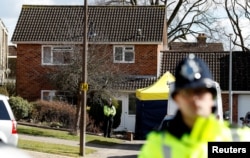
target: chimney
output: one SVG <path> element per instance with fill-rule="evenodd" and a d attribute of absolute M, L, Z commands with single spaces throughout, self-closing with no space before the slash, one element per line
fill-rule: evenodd
<path fill-rule="evenodd" d="M 205 46 L 203 45 L 206 45 L 206 40 L 207 38 L 205 34 L 203 33 L 201 34 L 199 34 L 197 38 L 197 42 L 199 46 L 201 45 Z"/>

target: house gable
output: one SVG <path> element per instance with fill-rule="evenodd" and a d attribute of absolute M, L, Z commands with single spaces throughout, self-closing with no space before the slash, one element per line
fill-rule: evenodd
<path fill-rule="evenodd" d="M 105 62 L 119 67 L 120 72 L 130 72 L 128 75 L 136 77 L 143 76 L 151 77 L 157 75 L 157 66 L 159 51 L 163 46 L 164 27 L 166 27 L 165 10 L 165 6 L 88 6 L 89 16 L 88 37 L 89 47 L 98 45 L 99 51 L 98 57 L 105 52 L 105 56 L 109 55 L 110 59 Z M 17 94 L 29 100 L 34 100 L 40 97 L 41 90 L 49 90 L 54 88 L 46 80 L 46 76 L 49 71 L 53 70 L 53 66 L 49 65 L 44 65 L 42 56 L 44 55 L 43 50 L 44 46 L 78 45 L 82 51 L 83 35 L 84 6 L 53 6 L 31 5 L 23 5 L 15 30 L 12 37 L 12 42 L 17 44 L 17 64 L 18 70 L 16 79 L 17 81 Z M 114 63 L 112 58 L 114 46 L 134 46 L 134 56 L 135 58 L 133 63 Z M 101 49 L 102 45 L 104 49 Z"/>

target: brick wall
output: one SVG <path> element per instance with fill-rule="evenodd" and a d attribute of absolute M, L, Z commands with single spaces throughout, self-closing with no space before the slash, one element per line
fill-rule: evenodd
<path fill-rule="evenodd" d="M 132 75 L 151 75 L 156 76 L 157 74 L 157 45 L 136 45 L 135 48 L 135 63 L 113 63 L 113 46 L 111 45 L 107 46 L 102 46 L 102 51 L 99 51 L 99 57 L 102 56 L 107 56 L 108 53 L 109 55 L 109 62 L 105 63 L 108 65 L 111 64 L 110 67 L 114 66 L 117 69 L 119 69 L 119 72 Z"/>
<path fill-rule="evenodd" d="M 30 100 L 28 101 L 33 101 L 40 98 L 41 94 L 41 90 L 57 89 L 51 86 L 45 76 L 47 72 L 53 71 L 53 66 L 47 66 L 41 65 L 41 44 L 17 44 L 17 67 L 16 82 L 17 94 L 24 98 Z M 112 56 L 113 56 L 112 45 L 110 45 L 103 48 L 99 48 L 102 49 L 98 52 L 103 52 L 102 56 L 103 55 L 110 54 L 110 61 L 107 62 L 107 64 L 111 64 L 114 66 L 119 67 L 119 72 L 128 74 L 133 75 L 152 75 L 156 76 L 157 72 L 157 45 L 135 45 L 135 63 L 123 64 L 114 64 Z M 100 58 L 101 53 L 96 56 Z"/>
<path fill-rule="evenodd" d="M 50 67 L 42 66 L 41 63 L 41 45 L 38 44 L 36 45 L 19 44 L 17 47 L 17 61 L 16 63 L 17 67 L 16 78 L 16 82 L 17 94 L 24 98 L 30 100 L 28 101 L 33 101 L 37 99 L 40 99 L 40 94 L 42 89 L 50 89 L 51 87 L 45 77 L 46 72 L 51 70 L 51 68 Z"/>
<path fill-rule="evenodd" d="M 238 119 L 239 119 L 238 116 L 238 96 L 237 94 L 233 94 L 233 99 L 232 97 L 233 103 L 232 102 L 233 110 L 233 122 L 236 123 L 237 123 Z M 229 109 L 229 94 L 224 94 L 223 92 L 222 96 L 223 112 L 228 111 Z"/>

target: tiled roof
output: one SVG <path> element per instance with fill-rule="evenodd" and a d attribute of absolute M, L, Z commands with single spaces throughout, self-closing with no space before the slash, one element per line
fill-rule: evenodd
<path fill-rule="evenodd" d="M 162 53 L 161 74 L 163 74 L 167 71 L 168 71 L 174 75 L 175 75 L 175 69 L 178 63 L 182 60 L 188 56 L 188 54 L 193 53 L 197 56 L 204 60 L 208 65 L 212 73 L 214 80 L 215 80 L 221 84 L 222 81 L 228 83 L 228 81 L 223 81 L 225 80 L 221 78 L 225 77 L 221 75 L 221 72 L 225 71 L 225 68 L 223 64 L 221 64 L 221 59 L 229 59 L 228 57 L 229 53 L 227 52 L 187 52 L 169 51 L 165 51 L 163 52 Z M 226 88 L 228 87 L 224 87 L 222 88 Z"/>
<path fill-rule="evenodd" d="M 88 41 L 111 42 L 162 42 L 164 21 L 165 17 L 165 6 L 89 6 L 88 8 L 89 18 L 88 16 L 89 24 L 89 34 L 93 36 Z M 27 5 L 23 5 L 15 30 L 12 37 L 12 43 L 25 42 L 72 42 L 81 42 L 83 36 L 84 6 L 59 6 Z M 137 36 L 139 28 L 141 31 L 141 36 Z"/>
<path fill-rule="evenodd" d="M 133 81 L 123 82 L 122 83 L 114 84 L 112 86 L 113 89 L 125 91 L 135 91 L 137 89 L 143 88 L 147 87 L 151 85 L 157 81 L 157 78 L 155 77 L 151 77 L 153 78 L 139 79 Z"/>
<path fill-rule="evenodd" d="M 224 51 L 223 44 L 221 43 L 207 43 L 204 45 L 202 45 L 196 42 L 174 42 L 170 43 L 170 47 L 169 45 L 170 50 L 180 51 L 195 52 L 219 52 Z"/>
<path fill-rule="evenodd" d="M 200 34 L 198 34 L 197 38 L 196 36 L 197 42 L 172 42 L 169 44 L 170 50 L 179 51 L 196 52 L 219 52 L 224 51 L 222 43 L 208 43 L 206 42 L 207 38 L 206 34 L 202 33 Z"/>
<path fill-rule="evenodd" d="M 175 69 L 178 63 L 182 60 L 188 56 L 188 54 L 193 53 L 197 56 L 204 60 L 208 65 L 212 73 L 214 80 L 218 82 L 220 86 L 223 91 L 228 91 L 229 83 L 229 52 L 224 51 L 220 52 L 190 52 L 168 51 L 164 51 L 160 53 L 162 53 L 161 71 L 161 76 L 168 71 L 174 75 L 175 73 Z M 232 90 L 237 91 L 250 91 L 250 52 L 232 52 Z M 157 81 L 157 77 L 132 81 L 124 83 L 121 83 L 114 88 L 124 90 L 135 90 L 141 88 L 147 87 L 151 85 Z"/>
<path fill-rule="evenodd" d="M 175 68 L 178 63 L 189 54 L 192 53 L 196 54 L 196 55 L 204 60 L 208 65 L 211 71 L 214 78 L 220 85 L 222 90 L 227 91 L 229 86 L 229 52 L 180 52 L 174 51 L 176 52 L 170 52 L 166 51 L 161 53 L 163 53 L 162 59 L 161 70 L 162 75 L 165 71 L 169 71 L 174 74 L 175 74 Z M 250 52 L 233 52 L 232 55 L 232 90 L 237 91 L 250 91 Z"/>
<path fill-rule="evenodd" d="M 235 51 L 237 52 L 232 52 L 232 90 L 239 91 L 250 91 L 250 52 L 243 52 Z M 220 59 L 221 65 L 221 85 L 222 89 L 226 89 L 227 90 L 229 86 L 229 56 L 225 56 Z"/>

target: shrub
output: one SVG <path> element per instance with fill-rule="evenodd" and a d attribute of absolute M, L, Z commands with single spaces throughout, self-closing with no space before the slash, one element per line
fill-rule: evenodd
<path fill-rule="evenodd" d="M 30 113 L 32 109 L 32 104 L 30 103 L 26 100 L 18 96 L 16 97 L 10 97 L 9 102 L 10 105 L 12 109 L 15 116 L 16 120 L 25 119 L 23 118 L 28 118 Z"/>
<path fill-rule="evenodd" d="M 4 85 L 7 91 L 9 96 L 16 96 L 16 86 L 15 82 L 6 82 L 8 83 L 4 83 L 6 84 Z"/>
<path fill-rule="evenodd" d="M 43 122 L 50 123 L 51 126 L 53 126 L 57 125 L 57 127 L 72 128 L 74 127 L 76 111 L 76 107 L 71 105 L 64 102 L 56 101 L 49 101 L 39 100 L 35 102 L 34 101 L 32 117 L 36 122 Z"/>
<path fill-rule="evenodd" d="M 7 87 L 0 87 L 0 94 L 2 94 L 6 96 L 9 96 L 9 94 L 6 88 Z"/>
<path fill-rule="evenodd" d="M 89 132 L 102 131 L 103 129 L 104 118 L 103 107 L 106 104 L 108 104 L 107 99 L 103 99 L 100 97 L 92 96 L 92 98 L 89 98 L 89 100 L 88 104 L 90 107 L 90 109 L 88 113 L 89 115 L 89 121 L 87 127 L 87 129 Z M 112 104 L 115 106 L 116 110 L 116 115 L 114 116 L 114 120 L 113 127 L 114 129 L 118 127 L 120 125 L 121 119 L 121 106 L 119 105 L 117 100 L 112 99 Z"/>

